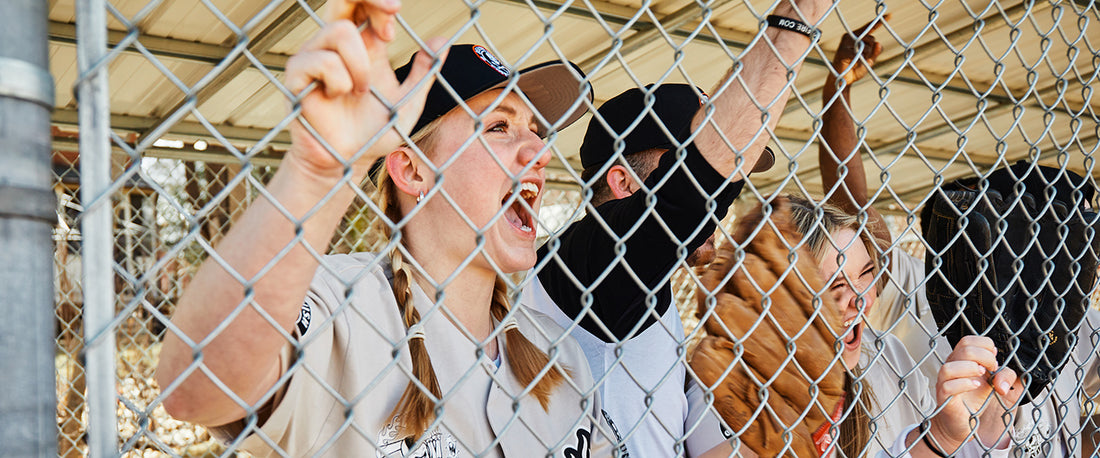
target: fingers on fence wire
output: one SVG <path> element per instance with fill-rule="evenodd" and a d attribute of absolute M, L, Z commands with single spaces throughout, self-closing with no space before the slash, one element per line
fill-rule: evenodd
<path fill-rule="evenodd" d="M 292 57 L 286 76 L 287 87 L 296 94 L 304 90 L 315 80 L 326 98 L 333 98 L 352 92 L 365 92 L 370 86 L 369 74 L 371 62 L 367 49 L 354 24 L 349 21 L 341 21 L 330 24 L 304 44 L 298 53 Z"/>
<path fill-rule="evenodd" d="M 301 116 L 291 127 L 294 146 L 291 153 L 323 172 L 342 171 L 347 161 L 352 159 L 361 173 L 366 173 L 377 158 L 394 150 L 403 142 L 403 134 L 411 131 L 422 111 L 434 75 L 429 71 L 437 58 L 441 61 L 447 56 L 441 39 L 428 40 L 428 47 L 434 51 L 422 50 L 416 56 L 406 77 L 399 80 L 390 64 L 386 46 L 393 38 L 393 17 L 398 6 L 383 2 L 355 2 L 343 0 L 332 5 L 331 21 L 289 60 L 285 77 L 287 88 L 295 94 L 305 94 L 300 102 Z M 357 155 L 369 143 L 368 154 Z M 396 121 L 391 118 L 395 108 L 398 114 Z"/>
<path fill-rule="evenodd" d="M 836 341 L 841 325 L 838 311 L 829 297 L 814 298 L 825 286 L 808 250 L 794 248 L 801 237 L 791 224 L 785 200 L 779 198 L 766 215 L 763 205 L 742 218 L 733 239 L 744 249 L 740 254 L 734 244 L 727 244 L 719 248 L 716 260 L 703 276 L 702 283 L 715 299 L 713 313 L 707 314 L 707 300 L 702 300 L 698 311 L 707 334 L 692 356 L 691 366 L 705 385 L 714 389 L 717 410 L 732 427 L 746 431 L 740 438 L 752 449 L 761 454 L 773 453 L 785 443 L 784 433 L 789 431 L 792 449 L 800 456 L 816 456 L 812 433 L 828 423 L 844 395 L 844 374 L 838 360 L 823 355 L 837 355 Z"/>
<path fill-rule="evenodd" d="M 356 24 L 365 24 L 364 33 L 373 33 L 385 41 L 391 41 L 395 35 L 396 16 L 402 6 L 400 0 L 335 0 L 328 2 L 329 10 L 326 20 L 330 22 L 338 20 L 349 20 Z"/>
<path fill-rule="evenodd" d="M 845 82 L 849 85 L 867 75 L 883 49 L 882 44 L 877 41 L 873 33 L 884 24 L 890 20 L 891 14 L 887 13 L 880 17 L 877 17 L 863 26 L 854 30 L 849 34 L 843 34 L 832 63 L 834 69 Z"/>
<path fill-rule="evenodd" d="M 943 408 L 933 419 L 933 428 L 938 432 L 936 437 L 947 442 L 940 442 L 940 448 L 950 452 L 958 445 L 971 439 L 972 431 L 977 433 L 979 439 L 988 444 L 997 443 L 1002 439 L 1005 430 L 1004 413 L 1014 409 L 1024 390 L 1013 369 L 999 366 L 997 359 L 997 347 L 991 338 L 971 335 L 961 338 L 938 373 L 936 388 L 937 403 Z M 979 416 L 976 431 L 972 420 L 975 415 Z"/>

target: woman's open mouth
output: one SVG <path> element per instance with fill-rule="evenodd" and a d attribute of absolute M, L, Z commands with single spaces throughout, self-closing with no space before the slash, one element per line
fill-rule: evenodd
<path fill-rule="evenodd" d="M 533 209 L 540 190 L 539 185 L 533 182 L 522 182 L 519 188 L 519 196 L 512 201 L 511 205 L 509 205 L 503 216 L 508 222 L 512 226 L 522 233 L 534 235 L 535 231 L 535 227 L 534 216 L 529 209 Z M 509 191 L 502 200 L 502 205 L 507 205 L 512 198 L 513 192 Z"/>
<path fill-rule="evenodd" d="M 853 318 L 844 322 L 844 329 L 847 331 L 842 338 L 844 345 L 844 350 L 849 351 L 859 349 L 861 342 L 863 319 Z"/>

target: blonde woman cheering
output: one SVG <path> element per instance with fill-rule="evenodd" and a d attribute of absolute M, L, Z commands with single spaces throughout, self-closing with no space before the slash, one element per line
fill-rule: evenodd
<path fill-rule="evenodd" d="M 550 154 L 543 138 L 548 129 L 564 128 L 584 113 L 584 98 L 592 94 L 580 71 L 563 61 L 540 64 L 514 74 L 482 46 L 457 45 L 444 52 L 421 51 L 402 68 L 390 70 L 385 46 L 394 36 L 399 1 L 343 1 L 330 4 L 334 18 L 287 63 L 287 89 L 303 94 L 298 121 L 291 127 L 292 145 L 276 175 L 204 263 L 180 302 L 165 340 L 157 375 L 168 412 L 181 419 L 213 427 L 255 454 L 302 456 L 582 456 L 611 454 L 598 422 L 599 402 L 591 396 L 592 378 L 579 347 L 571 339 L 547 340 L 563 332 L 541 314 L 512 307 L 503 274 L 525 271 L 535 265 L 535 222 Z M 321 256 L 373 163 L 384 157 L 376 201 L 388 243 L 380 253 Z M 450 88 L 431 81 L 437 69 Z"/>

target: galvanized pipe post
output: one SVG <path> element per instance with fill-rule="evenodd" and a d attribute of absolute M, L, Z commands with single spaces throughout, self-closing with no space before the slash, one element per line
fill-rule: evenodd
<path fill-rule="evenodd" d="M 111 152 L 107 56 L 107 30 L 106 7 L 104 0 L 76 0 L 77 35 L 77 62 L 80 75 L 77 85 L 79 108 L 81 200 L 84 207 L 81 226 L 82 239 L 83 309 L 88 417 L 87 434 L 90 456 L 118 456 L 115 344 L 115 333 L 111 323 L 115 316 L 113 237 L 113 208 L 111 194 L 110 158 Z"/>
<path fill-rule="evenodd" d="M 56 424 L 54 284 L 52 227 L 57 223 L 55 194 L 52 190 L 50 114 L 54 103 L 53 81 L 48 71 L 47 36 L 47 2 L 39 0 L 6 0 L 0 3 L 0 318 L 0 423 L 0 456 L 56 456 L 58 432 Z"/>

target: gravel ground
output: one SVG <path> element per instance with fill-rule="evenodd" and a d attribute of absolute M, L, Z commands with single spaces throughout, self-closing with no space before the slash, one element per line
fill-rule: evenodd
<path fill-rule="evenodd" d="M 117 363 L 119 400 L 117 411 L 119 445 L 124 457 L 152 457 L 175 456 L 191 457 L 220 456 L 226 449 L 202 427 L 173 419 L 160 404 L 146 414 L 147 408 L 155 402 L 160 390 L 153 376 L 155 362 L 160 350 L 160 343 L 155 343 L 143 348 L 130 342 L 131 346 L 119 349 Z M 76 448 L 71 451 L 69 456 L 87 456 L 87 446 L 82 436 L 88 420 L 86 409 L 80 409 L 79 427 L 66 438 L 62 426 L 72 415 L 59 401 L 58 422 L 60 433 L 59 444 L 64 453 L 67 444 L 75 444 Z M 65 353 L 56 357 L 58 396 L 59 400 L 63 400 L 67 389 L 71 385 L 72 361 Z M 228 456 L 250 456 L 243 453 L 232 453 Z"/>

